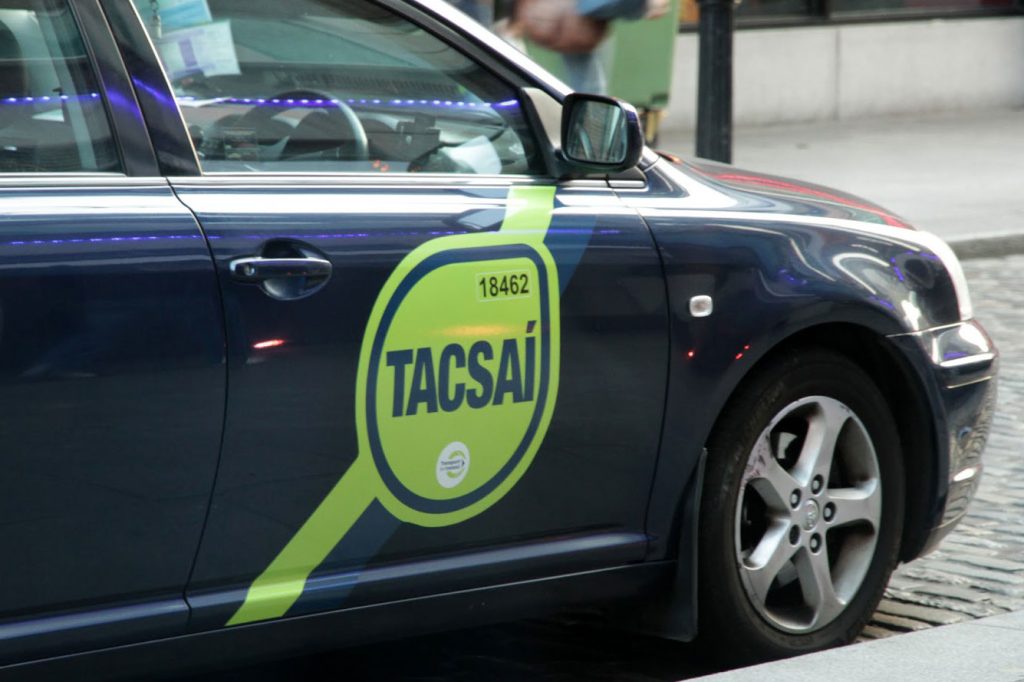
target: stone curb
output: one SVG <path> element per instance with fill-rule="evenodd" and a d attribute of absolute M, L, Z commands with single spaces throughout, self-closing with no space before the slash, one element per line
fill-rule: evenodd
<path fill-rule="evenodd" d="M 849 646 L 794 658 L 711 675 L 694 679 L 706 682 L 761 682 L 776 680 L 791 682 L 876 682 L 883 680 L 934 682 L 942 680 L 984 680 L 988 682 L 1019 682 L 1024 679 L 1024 612 L 1016 612 Z"/>
<path fill-rule="evenodd" d="M 998 235 L 985 235 L 963 239 L 953 239 L 947 240 L 950 246 L 960 259 L 996 258 L 1008 255 L 1024 253 L 1024 232 Z"/>

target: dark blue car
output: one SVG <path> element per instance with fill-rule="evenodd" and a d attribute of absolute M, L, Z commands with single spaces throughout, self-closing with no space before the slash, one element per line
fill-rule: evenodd
<path fill-rule="evenodd" d="M 437 0 L 2 0 L 0 8 L 0 662 L 0 673 L 56 679 L 277 655 L 590 604 L 614 606 L 621 622 L 677 639 L 703 638 L 742 660 L 788 655 L 851 641 L 869 617 L 894 567 L 931 549 L 961 518 L 978 482 L 995 389 L 997 350 L 973 316 L 963 272 L 949 247 L 871 203 L 829 189 L 654 153 L 644 145 L 634 109 L 612 99 L 572 94 L 510 47 Z"/>

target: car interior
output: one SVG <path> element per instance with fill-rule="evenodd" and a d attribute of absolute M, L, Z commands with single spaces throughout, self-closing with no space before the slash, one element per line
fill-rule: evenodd
<path fill-rule="evenodd" d="M 329 3 L 301 0 L 293 4 L 210 0 L 211 20 L 206 26 L 165 30 L 156 41 L 205 172 L 271 171 L 476 173 L 481 174 L 523 174 L 537 171 L 538 157 L 513 88 L 497 84 L 492 74 L 419 27 L 369 3 L 352 1 Z M 230 34 L 234 55 L 213 55 L 204 43 Z M 145 23 L 147 10 L 140 10 Z"/>
<path fill-rule="evenodd" d="M 67 8 L 40 2 L 34 2 L 21 8 L 6 2 L 0 10 L 0 172 L 9 173 L 68 172 L 110 172 L 119 170 L 120 164 L 112 143 L 101 97 L 89 69 L 86 53 Z"/>

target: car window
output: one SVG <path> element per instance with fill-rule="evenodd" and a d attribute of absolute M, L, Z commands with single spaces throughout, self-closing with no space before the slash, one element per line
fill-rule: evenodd
<path fill-rule="evenodd" d="M 14 0 L 0 4 L 0 173 L 113 172 L 122 170 L 112 137 L 101 94 L 81 37 L 66 0 Z"/>
<path fill-rule="evenodd" d="M 420 27 L 365 0 L 134 0 L 159 54 L 194 141 L 204 172 L 406 172 L 520 174 L 541 172 L 542 165 L 514 88 Z"/>

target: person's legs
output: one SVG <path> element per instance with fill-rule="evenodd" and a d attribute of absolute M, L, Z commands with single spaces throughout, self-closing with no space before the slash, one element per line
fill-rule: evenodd
<path fill-rule="evenodd" d="M 576 91 L 598 94 L 605 94 L 607 90 L 607 85 L 603 67 L 597 52 L 579 54 L 563 54 L 565 70 L 566 83 Z"/>
<path fill-rule="evenodd" d="M 459 9 L 485 26 L 489 26 L 494 22 L 493 11 L 490 3 L 479 2 L 481 0 L 449 0 L 449 2 Z"/>

